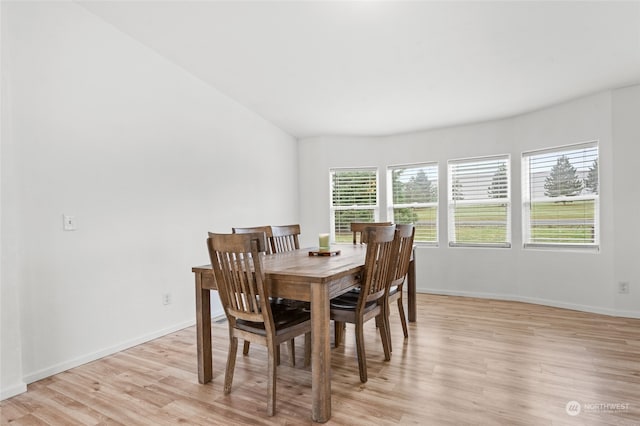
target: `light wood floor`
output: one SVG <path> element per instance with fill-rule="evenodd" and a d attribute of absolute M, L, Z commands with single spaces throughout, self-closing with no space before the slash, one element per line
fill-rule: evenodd
<path fill-rule="evenodd" d="M 332 351 L 332 420 L 326 424 L 345 425 L 446 425 L 473 424 L 640 425 L 640 320 L 624 319 L 521 303 L 419 294 L 418 299 L 418 322 L 410 325 L 410 338 L 404 342 L 396 309 L 392 311 L 393 352 L 391 361 L 384 362 L 380 339 L 372 321 L 367 324 L 366 333 L 369 380 L 365 385 L 359 382 L 353 329 L 348 326 L 346 345 Z M 311 397 L 310 372 L 302 367 L 303 339 L 299 339 L 297 367 L 289 367 L 285 350 L 278 371 L 276 417 L 266 417 L 266 351 L 253 344 L 249 356 L 238 355 L 232 393 L 224 397 L 222 390 L 228 336 L 225 322 L 214 324 L 214 381 L 206 385 L 197 384 L 195 326 L 29 385 L 28 392 L 0 403 L 2 424 L 55 425 L 92 424 L 110 425 L 165 424 L 271 424 L 288 425 L 309 424 Z M 569 417 L 565 408 L 570 401 L 581 403 L 581 413 Z"/>

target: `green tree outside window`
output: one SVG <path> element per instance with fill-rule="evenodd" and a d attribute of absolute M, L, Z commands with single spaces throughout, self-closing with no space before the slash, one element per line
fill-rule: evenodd
<path fill-rule="evenodd" d="M 571 164 L 566 156 L 563 155 L 558 158 L 556 163 L 551 170 L 550 174 L 545 180 L 544 188 L 545 190 L 545 195 L 549 197 L 573 196 L 579 195 L 583 188 L 583 182 L 578 178 L 576 169 Z"/>

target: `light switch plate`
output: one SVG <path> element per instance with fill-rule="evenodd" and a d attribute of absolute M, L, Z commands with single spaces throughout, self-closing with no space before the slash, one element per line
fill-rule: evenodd
<path fill-rule="evenodd" d="M 65 215 L 63 215 L 63 230 L 66 231 L 73 231 L 77 230 L 77 221 L 75 216 Z"/>

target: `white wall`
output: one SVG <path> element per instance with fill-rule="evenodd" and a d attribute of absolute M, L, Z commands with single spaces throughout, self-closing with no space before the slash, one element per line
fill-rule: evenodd
<path fill-rule="evenodd" d="M 7 62 L 7 33 L 6 16 L 0 4 L 0 54 L 0 118 L 1 122 L 0 131 L 0 206 L 0 368 L 0 400 L 26 390 L 26 385 L 22 377 L 22 350 L 20 328 L 19 291 L 18 269 L 7 266 L 16 264 L 17 254 L 17 242 L 14 230 L 19 219 L 15 201 L 16 197 L 15 188 L 7 184 L 8 180 L 15 172 L 15 165 L 6 160 L 13 158 L 15 146 L 11 137 L 11 113 L 8 82 L 9 78 L 9 68 L 4 66 Z"/>
<path fill-rule="evenodd" d="M 615 282 L 625 281 L 630 283 L 630 295 L 615 295 L 614 304 L 617 309 L 624 310 L 639 311 L 640 305 L 640 223 L 638 219 L 640 210 L 640 190 L 638 185 L 639 175 L 638 160 L 640 156 L 640 85 L 613 91 L 613 157 L 614 163 L 613 176 L 615 185 L 613 193 L 615 206 L 614 217 L 614 236 L 615 240 L 614 261 L 614 274 Z"/>
<path fill-rule="evenodd" d="M 8 397 L 30 382 L 193 323 L 195 318 L 194 285 L 191 266 L 208 263 L 205 241 L 207 231 L 230 232 L 230 227 L 299 222 L 296 161 L 298 148 L 295 139 L 73 3 L 3 3 L 3 65 L 3 105 L 11 108 L 2 114 L 2 397 Z M 77 216 L 78 231 L 62 232 L 62 214 Z M 164 307 L 161 294 L 172 294 L 172 303 Z"/>
<path fill-rule="evenodd" d="M 614 109 L 611 92 L 604 92 L 528 114 L 509 119 L 389 137 L 325 137 L 305 139 L 299 142 L 299 161 L 301 196 L 301 225 L 308 230 L 307 239 L 329 229 L 329 185 L 328 170 L 333 167 L 376 166 L 380 169 L 380 195 L 386 197 L 386 166 L 427 161 L 438 161 L 440 177 L 440 244 L 438 248 L 427 247 L 418 248 L 416 255 L 418 291 L 519 300 L 609 314 L 640 317 L 640 283 L 638 279 L 637 248 L 632 242 L 633 237 L 620 238 L 620 228 L 637 229 L 628 212 L 639 211 L 640 198 L 627 196 L 638 190 L 629 183 L 636 181 L 630 151 L 635 151 L 638 138 L 637 115 L 638 87 L 616 92 Z M 522 250 L 520 194 L 520 158 L 523 151 L 587 141 L 598 140 L 600 144 L 601 200 L 601 249 L 599 253 L 589 252 Z M 449 248 L 447 244 L 446 199 L 446 164 L 449 159 L 488 155 L 510 153 L 512 162 L 512 201 L 513 249 Z M 612 109 L 626 126 L 619 140 L 612 141 Z M 631 295 L 619 296 L 615 283 L 622 278 L 631 282 Z M 627 182 L 625 189 L 613 191 L 620 178 Z M 386 211 L 381 211 L 381 220 L 386 219 Z M 624 156 L 625 160 L 619 161 L 617 154 Z"/>

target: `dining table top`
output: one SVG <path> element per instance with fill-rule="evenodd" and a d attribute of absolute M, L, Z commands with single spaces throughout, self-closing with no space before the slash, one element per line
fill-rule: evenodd
<path fill-rule="evenodd" d="M 314 282 L 323 282 L 344 275 L 353 273 L 355 269 L 363 269 L 366 251 L 366 245 L 357 245 L 346 244 L 332 246 L 332 250 L 339 251 L 339 254 L 329 255 L 316 255 L 312 253 L 317 252 L 317 248 L 303 248 L 298 250 L 262 256 L 263 271 L 268 278 L 303 277 L 307 280 Z M 193 272 L 212 270 L 212 265 L 204 265 L 191 268 Z"/>

